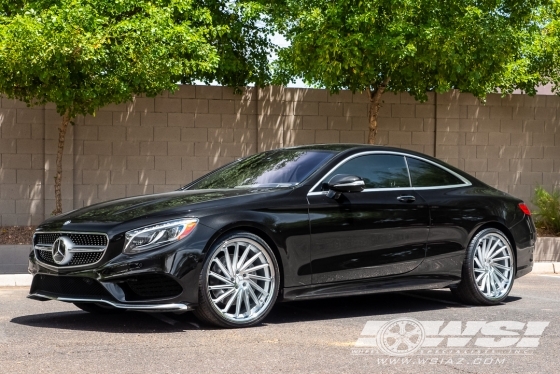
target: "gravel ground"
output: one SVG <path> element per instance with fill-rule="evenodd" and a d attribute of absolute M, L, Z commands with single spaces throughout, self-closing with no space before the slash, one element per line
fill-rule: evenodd
<path fill-rule="evenodd" d="M 33 233 L 36 227 L 34 226 L 5 226 L 0 228 L 0 245 L 22 245 L 31 244 L 32 238 Z"/>
<path fill-rule="evenodd" d="M 92 315 L 81 311 L 72 305 L 56 301 L 40 302 L 26 299 L 27 288 L 0 288 L 0 372 L 13 374 L 22 373 L 296 373 L 482 373 L 486 374 L 543 373 L 560 373 L 560 357 L 557 350 L 560 345 L 560 276 L 530 275 L 517 280 L 509 298 L 500 305 L 492 307 L 471 307 L 457 303 L 448 290 L 396 293 L 277 304 L 263 324 L 253 328 L 234 330 L 216 329 L 202 325 L 191 315 L 128 313 L 109 316 Z M 521 353 L 476 356 L 470 355 L 447 356 L 443 355 L 422 356 L 415 354 L 406 357 L 416 361 L 405 364 L 401 361 L 387 361 L 392 357 L 381 355 L 356 355 L 354 345 L 368 321 L 386 321 L 403 317 L 426 321 L 462 321 L 463 330 L 467 321 L 517 321 L 524 324 L 530 321 L 550 321 L 532 355 Z M 430 363 L 420 363 L 419 358 L 430 358 Z M 496 340 L 512 336 L 495 336 Z"/>

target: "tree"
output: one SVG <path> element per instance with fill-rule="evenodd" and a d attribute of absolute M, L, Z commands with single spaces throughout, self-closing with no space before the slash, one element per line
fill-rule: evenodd
<path fill-rule="evenodd" d="M 534 87 L 543 84 L 550 84 L 552 91 L 558 95 L 560 92 L 560 3 L 554 2 L 536 10 L 540 34 L 535 38 L 527 40 L 523 54 L 524 57 L 521 71 L 525 74 L 525 79 L 518 84 L 519 88 L 529 93 L 535 93 Z"/>
<path fill-rule="evenodd" d="M 529 94 L 536 94 L 536 86 L 551 80 L 557 82 L 558 70 L 553 68 L 552 59 L 542 57 L 543 40 L 550 20 L 551 1 L 544 0 L 515 1 L 511 0 L 335 0 L 271 0 L 268 14 L 277 31 L 285 36 L 291 44 L 279 51 L 275 67 L 275 82 L 286 83 L 295 78 L 302 78 L 309 84 L 336 92 L 342 89 L 367 92 L 370 98 L 368 143 L 374 144 L 377 128 L 377 117 L 384 92 L 408 92 L 418 100 L 425 101 L 427 91 L 445 92 L 452 89 L 468 92 L 483 100 L 488 93 L 495 92 L 509 93 L 519 87 Z"/>
<path fill-rule="evenodd" d="M 137 95 L 155 96 L 165 90 L 173 92 L 177 89 L 177 82 L 190 83 L 196 80 L 215 81 L 224 85 L 239 87 L 252 82 L 263 84 L 268 80 L 268 44 L 266 32 L 259 24 L 259 6 L 248 2 L 231 2 L 223 0 L 194 1 L 188 0 L 0 0 L 0 93 L 31 105 L 39 105 L 52 102 L 61 116 L 56 163 L 55 190 L 56 206 L 52 214 L 62 213 L 61 196 L 62 158 L 67 127 L 79 115 L 95 114 L 97 109 L 111 103 L 129 102 Z"/>

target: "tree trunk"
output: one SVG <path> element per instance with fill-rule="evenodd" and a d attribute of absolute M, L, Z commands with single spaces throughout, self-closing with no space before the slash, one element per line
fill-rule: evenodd
<path fill-rule="evenodd" d="M 62 213 L 62 198 L 61 193 L 62 171 L 62 162 L 65 140 L 66 133 L 68 125 L 70 121 L 68 111 L 62 117 L 62 121 L 58 130 L 59 132 L 58 144 L 56 162 L 55 187 L 55 208 L 52 213 L 52 215 L 58 215 Z"/>
<path fill-rule="evenodd" d="M 386 88 L 390 78 L 386 78 L 383 82 L 377 85 L 372 88 L 368 89 L 368 93 L 370 98 L 369 121 L 369 129 L 368 144 L 374 145 L 377 132 L 377 117 L 382 103 L 381 101 L 381 97 Z"/>

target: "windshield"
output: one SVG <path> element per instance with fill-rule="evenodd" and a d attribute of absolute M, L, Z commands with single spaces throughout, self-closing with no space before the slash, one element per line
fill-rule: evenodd
<path fill-rule="evenodd" d="M 336 154 L 336 152 L 311 150 L 284 149 L 265 152 L 250 156 L 228 165 L 221 169 L 204 177 L 187 188 L 191 190 L 200 189 L 250 188 L 255 187 L 289 187 L 300 183 Z"/>

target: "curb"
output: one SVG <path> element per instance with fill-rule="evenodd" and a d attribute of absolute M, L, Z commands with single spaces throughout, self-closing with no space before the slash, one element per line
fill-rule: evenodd
<path fill-rule="evenodd" d="M 0 287 L 8 287 L 12 286 L 23 287 L 30 287 L 32 280 L 32 274 L 0 274 Z"/>
<path fill-rule="evenodd" d="M 560 274 L 560 262 L 535 262 L 533 265 L 533 269 L 531 273 L 538 274 Z"/>
<path fill-rule="evenodd" d="M 21 287 L 27 287 L 31 286 L 32 278 L 32 274 L 0 274 L 0 287 L 8 287 L 12 286 Z M 533 271 L 529 274 L 560 274 L 560 262 L 535 262 L 533 265 Z"/>

